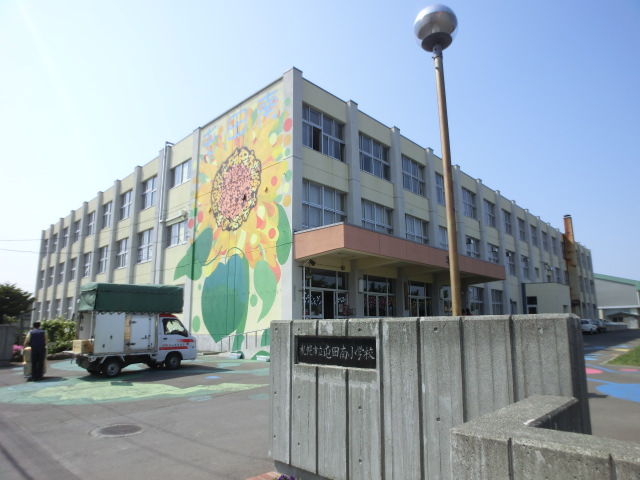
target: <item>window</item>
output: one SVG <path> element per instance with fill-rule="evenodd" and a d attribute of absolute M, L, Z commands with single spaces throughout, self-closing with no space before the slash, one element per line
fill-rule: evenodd
<path fill-rule="evenodd" d="M 368 317 L 385 317 L 390 316 L 392 317 L 396 315 L 396 300 L 393 279 L 388 278 L 365 275 L 363 279 L 364 301 L 364 315 Z"/>
<path fill-rule="evenodd" d="M 364 228 L 390 234 L 394 233 L 391 223 L 391 210 L 383 206 L 366 200 L 362 200 L 362 211 L 363 217 L 362 224 Z"/>
<path fill-rule="evenodd" d="M 431 284 L 420 282 L 410 281 L 408 285 L 409 290 L 408 294 L 410 315 L 419 317 L 430 316 L 432 315 L 432 301 L 430 292 L 431 288 Z"/>
<path fill-rule="evenodd" d="M 515 253 L 507 250 L 505 253 L 507 261 L 508 273 L 512 275 L 516 275 L 515 260 Z"/>
<path fill-rule="evenodd" d="M 119 220 L 123 220 L 130 217 L 132 202 L 132 191 L 130 190 L 120 195 L 120 213 Z"/>
<path fill-rule="evenodd" d="M 511 213 L 505 210 L 503 210 L 504 228 L 506 234 L 512 235 L 512 226 Z"/>
<path fill-rule="evenodd" d="M 437 203 L 442 204 L 440 205 L 445 205 L 444 179 L 443 175 L 437 173 L 435 174 L 436 192 L 436 197 Z"/>
<path fill-rule="evenodd" d="M 346 198 L 345 194 L 331 188 L 305 180 L 303 182 L 303 199 L 302 203 L 303 211 L 303 226 L 307 228 L 313 228 L 325 225 L 342 222 L 346 220 L 345 202 Z"/>
<path fill-rule="evenodd" d="M 187 182 L 191 179 L 191 159 L 190 159 L 171 169 L 170 174 L 170 188 L 175 187 Z"/>
<path fill-rule="evenodd" d="M 439 235 L 439 246 L 441 249 L 448 250 L 448 231 L 446 227 L 440 226 L 438 231 Z"/>
<path fill-rule="evenodd" d="M 556 255 L 558 254 L 557 240 L 555 237 L 551 237 L 551 245 L 553 254 Z M 585 268 L 587 265 L 587 263 L 585 263 Z"/>
<path fill-rule="evenodd" d="M 168 247 L 186 243 L 187 235 L 187 219 L 178 223 L 176 223 L 167 227 L 169 231 L 168 240 Z"/>
<path fill-rule="evenodd" d="M 94 211 L 90 213 L 89 213 L 87 217 L 87 221 L 86 236 L 90 236 L 94 234 L 95 232 L 96 212 Z"/>
<path fill-rule="evenodd" d="M 88 253 L 84 254 L 83 269 L 83 278 L 85 278 L 90 277 L 91 273 L 92 255 L 91 251 Z"/>
<path fill-rule="evenodd" d="M 424 244 L 428 244 L 428 234 L 427 232 L 428 222 L 409 215 L 405 215 L 406 234 L 406 238 L 412 241 Z"/>
<path fill-rule="evenodd" d="M 528 296 L 526 297 L 527 309 L 527 314 L 536 314 L 538 313 L 537 304 L 537 296 Z"/>
<path fill-rule="evenodd" d="M 65 248 L 68 245 L 69 241 L 69 227 L 65 227 L 63 230 L 63 232 L 61 244 L 61 248 Z"/>
<path fill-rule="evenodd" d="M 61 299 L 56 299 L 54 302 L 54 308 L 55 316 L 60 316 L 61 312 Z"/>
<path fill-rule="evenodd" d="M 426 188 L 425 190 L 424 171 L 424 167 L 413 160 L 403 155 L 402 157 L 403 175 L 403 188 L 421 196 L 425 196 Z"/>
<path fill-rule="evenodd" d="M 525 222 L 522 218 L 517 218 L 518 227 L 520 240 L 524 241 L 528 240 L 526 238 L 526 233 Z"/>
<path fill-rule="evenodd" d="M 521 262 L 523 277 L 526 279 L 530 279 L 530 271 L 529 258 L 526 256 L 522 255 L 521 258 Z"/>
<path fill-rule="evenodd" d="M 80 238 L 81 234 L 81 222 L 82 221 L 78 220 L 74 222 L 74 228 L 73 243 L 77 242 Z"/>
<path fill-rule="evenodd" d="M 111 225 L 112 218 L 113 202 L 109 202 L 103 205 L 102 225 L 102 229 L 104 229 L 110 227 Z"/>
<path fill-rule="evenodd" d="M 469 300 L 468 305 L 472 315 L 484 315 L 484 304 L 483 293 L 484 289 L 480 287 L 469 287 Z"/>
<path fill-rule="evenodd" d="M 38 277 L 38 288 L 41 288 L 45 286 L 45 284 L 46 272 L 43 270 L 41 270 Z"/>
<path fill-rule="evenodd" d="M 147 262 L 152 260 L 153 248 L 153 229 L 149 229 L 138 234 L 138 248 L 137 263 Z"/>
<path fill-rule="evenodd" d="M 67 319 L 72 319 L 73 317 L 73 297 L 68 297 L 66 298 L 67 312 Z"/>
<path fill-rule="evenodd" d="M 343 124 L 307 106 L 303 106 L 303 145 L 341 161 L 344 161 L 344 128 Z"/>
<path fill-rule="evenodd" d="M 492 289 L 491 291 L 492 313 L 494 315 L 503 315 L 503 294 L 502 290 L 498 290 Z"/>
<path fill-rule="evenodd" d="M 496 228 L 496 223 L 495 204 L 485 199 L 484 203 L 485 225 Z"/>
<path fill-rule="evenodd" d="M 108 248 L 109 247 L 105 246 L 99 249 L 99 254 L 98 273 L 104 273 L 107 271 L 108 255 Z"/>
<path fill-rule="evenodd" d="M 386 180 L 390 180 L 390 166 L 388 158 L 389 151 L 388 147 L 384 146 L 372 139 L 360 133 L 359 141 L 360 153 L 360 169 L 373 175 L 382 178 Z"/>
<path fill-rule="evenodd" d="M 58 267 L 57 284 L 59 284 L 63 283 L 64 277 L 65 263 L 63 262 L 58 265 Z"/>
<path fill-rule="evenodd" d="M 549 249 L 548 236 L 547 232 L 542 231 L 542 245 L 544 250 L 548 251 Z"/>
<path fill-rule="evenodd" d="M 142 203 L 142 210 L 149 208 L 155 205 L 156 201 L 156 181 L 158 177 L 154 176 L 143 182 Z"/>
<path fill-rule="evenodd" d="M 489 261 L 493 263 L 498 264 L 500 263 L 500 258 L 499 247 L 495 245 L 491 244 L 488 244 L 488 255 L 487 257 Z"/>
<path fill-rule="evenodd" d="M 53 285 L 54 281 L 54 268 L 53 266 L 48 268 L 47 282 L 47 286 Z"/>
<path fill-rule="evenodd" d="M 122 268 L 127 266 L 128 238 L 121 239 L 117 243 L 116 264 L 116 268 Z"/>
<path fill-rule="evenodd" d="M 534 246 L 538 247 L 538 234 L 537 227 L 533 226 L 535 225 L 530 225 L 531 238 L 531 242 Z"/>
<path fill-rule="evenodd" d="M 77 262 L 77 258 L 74 258 L 70 260 L 70 264 L 69 281 L 74 281 L 76 280 Z"/>
<path fill-rule="evenodd" d="M 466 235 L 466 255 L 475 258 L 480 258 L 480 253 L 479 248 L 480 240 Z"/>
<path fill-rule="evenodd" d="M 53 234 L 51 237 L 51 251 L 52 253 L 57 251 L 58 239 L 58 234 Z"/>
<path fill-rule="evenodd" d="M 463 203 L 464 215 L 471 218 L 476 219 L 476 198 L 475 194 L 466 188 L 462 188 Z"/>

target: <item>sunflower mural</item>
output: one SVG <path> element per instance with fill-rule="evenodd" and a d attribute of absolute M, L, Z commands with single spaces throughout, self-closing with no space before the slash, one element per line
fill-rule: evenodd
<path fill-rule="evenodd" d="M 241 348 L 244 332 L 268 328 L 265 318 L 278 318 L 281 312 L 280 295 L 282 267 L 289 259 L 292 246 L 291 229 L 287 210 L 291 203 L 290 188 L 291 172 L 289 166 L 292 121 L 289 107 L 290 99 L 283 99 L 282 87 L 275 87 L 243 105 L 233 113 L 206 127 L 201 141 L 198 173 L 194 180 L 195 202 L 189 221 L 189 228 L 195 227 L 195 238 L 175 270 L 175 279 L 186 276 L 194 282 L 194 298 L 201 300 L 193 304 L 192 330 L 199 334 L 207 333 L 217 342 L 231 334 L 236 334 L 233 349 Z"/>

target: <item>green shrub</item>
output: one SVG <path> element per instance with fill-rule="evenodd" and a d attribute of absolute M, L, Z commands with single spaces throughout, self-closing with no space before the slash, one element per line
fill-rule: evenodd
<path fill-rule="evenodd" d="M 76 325 L 75 321 L 66 319 L 65 317 L 59 316 L 52 319 L 41 322 L 41 328 L 46 331 L 49 344 L 49 353 L 56 353 L 72 349 L 73 341 L 76 337 Z"/>

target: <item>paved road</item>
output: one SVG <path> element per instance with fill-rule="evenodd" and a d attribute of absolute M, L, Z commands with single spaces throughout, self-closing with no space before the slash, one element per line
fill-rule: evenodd
<path fill-rule="evenodd" d="M 130 366 L 114 380 L 91 376 L 68 360 L 50 363 L 45 382 L 25 383 L 21 366 L 0 369 L 0 480 L 71 480 L 80 479 L 103 480 L 141 478 L 188 478 L 192 479 L 241 480 L 273 470 L 273 462 L 267 457 L 269 365 L 261 362 L 239 361 L 217 356 L 204 356 L 193 362 L 184 362 L 182 369 L 174 371 L 154 370 Z M 584 336 L 584 341 L 593 435 L 635 441 L 640 440 L 640 369 L 603 365 L 609 358 L 640 344 L 640 330 Z"/>
<path fill-rule="evenodd" d="M 635 347 L 640 346 L 640 329 L 618 331 L 602 333 L 595 335 L 583 335 L 587 381 L 593 435 L 629 441 L 640 442 L 640 367 L 631 367 L 607 365 L 607 361 Z"/>
<path fill-rule="evenodd" d="M 80 479 L 103 480 L 140 478 L 241 479 L 273 470 L 273 462 L 267 458 L 269 368 L 267 363 L 239 361 L 207 355 L 195 362 L 184 362 L 181 370 L 171 371 L 127 367 L 121 376 L 111 380 L 91 376 L 69 361 L 50 362 L 45 381 L 25 383 L 21 367 L 0 369 L 0 480 L 65 480 Z"/>

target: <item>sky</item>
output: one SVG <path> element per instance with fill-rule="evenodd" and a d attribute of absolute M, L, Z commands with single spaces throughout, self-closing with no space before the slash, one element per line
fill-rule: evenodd
<path fill-rule="evenodd" d="M 226 2 L 215 0 L 0 0 L 0 271 L 0 283 L 10 282 L 33 294 L 38 271 L 38 252 L 42 231 L 156 156 L 167 141 L 177 142 L 295 67 L 301 70 L 305 78 L 342 99 L 355 101 L 361 110 L 420 145 L 441 155 L 433 60 L 416 42 L 412 27 L 418 12 L 431 3 L 420 0 L 327 0 L 317 3 L 297 0 Z M 636 0 L 537 0 L 450 0 L 446 4 L 457 14 L 459 29 L 444 58 L 452 163 L 563 232 L 563 215 L 572 215 L 576 240 L 591 250 L 595 273 L 640 280 L 638 189 L 640 174 L 640 66 L 640 2 Z"/>

